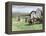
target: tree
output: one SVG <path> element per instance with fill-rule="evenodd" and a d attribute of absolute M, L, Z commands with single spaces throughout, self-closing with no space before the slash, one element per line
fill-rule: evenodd
<path fill-rule="evenodd" d="M 36 9 L 36 13 L 38 14 L 39 13 L 39 14 L 41 13 L 41 16 L 43 16 L 43 10 L 39 8 Z M 39 13 L 39 12 L 41 12 Z"/>

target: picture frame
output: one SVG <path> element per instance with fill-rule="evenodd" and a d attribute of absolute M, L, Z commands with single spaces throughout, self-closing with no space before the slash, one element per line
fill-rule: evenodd
<path fill-rule="evenodd" d="M 10 34 L 15 34 L 28 33 L 32 33 L 41 32 L 45 32 L 45 4 L 41 3 L 32 3 L 20 2 L 6 2 L 5 5 L 5 33 Z M 42 30 L 29 30 L 17 31 L 12 31 L 12 5 L 18 5 L 23 6 L 21 5 L 30 6 L 42 6 L 43 12 L 43 19 Z"/>

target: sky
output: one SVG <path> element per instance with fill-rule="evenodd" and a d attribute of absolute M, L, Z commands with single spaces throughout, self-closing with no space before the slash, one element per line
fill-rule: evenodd
<path fill-rule="evenodd" d="M 12 13 L 20 13 L 18 12 L 23 13 L 30 13 L 32 11 L 36 11 L 37 8 L 40 8 L 42 11 L 42 6 L 30 6 L 18 5 L 12 5 Z"/>

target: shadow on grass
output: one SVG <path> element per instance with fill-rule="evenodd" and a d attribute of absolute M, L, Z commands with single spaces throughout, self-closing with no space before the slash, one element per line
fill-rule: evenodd
<path fill-rule="evenodd" d="M 30 26 L 34 24 L 25 24 L 26 26 Z"/>
<path fill-rule="evenodd" d="M 28 24 L 24 24 L 27 26 L 29 26 L 37 24 L 41 24 L 42 23 L 38 23 L 32 24 L 34 23 L 30 24 L 32 23 Z"/>

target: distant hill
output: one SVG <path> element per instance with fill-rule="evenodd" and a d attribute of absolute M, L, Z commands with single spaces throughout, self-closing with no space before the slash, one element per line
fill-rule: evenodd
<path fill-rule="evenodd" d="M 22 16 L 29 15 L 29 13 L 22 13 L 18 12 L 20 13 L 15 12 L 11 14 L 13 15 L 11 16 Z"/>

